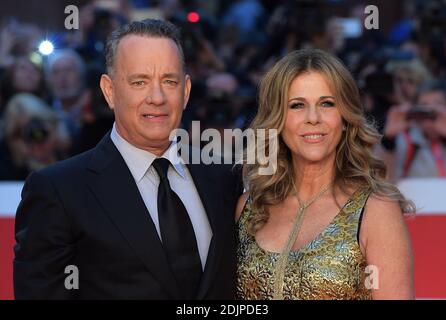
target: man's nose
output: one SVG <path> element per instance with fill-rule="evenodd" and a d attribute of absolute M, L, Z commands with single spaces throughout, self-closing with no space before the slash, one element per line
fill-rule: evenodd
<path fill-rule="evenodd" d="M 164 104 L 165 100 L 165 95 L 160 85 L 155 83 L 155 84 L 152 85 L 147 95 L 146 99 L 148 104 L 160 105 Z"/>

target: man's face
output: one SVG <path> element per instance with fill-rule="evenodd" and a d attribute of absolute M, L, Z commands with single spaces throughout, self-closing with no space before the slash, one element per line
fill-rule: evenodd
<path fill-rule="evenodd" d="M 49 81 L 51 86 L 52 91 L 55 97 L 62 100 L 67 99 L 71 99 L 76 98 L 80 95 L 82 87 L 82 78 L 79 70 L 75 60 L 71 57 L 62 57 L 55 61 L 51 69 Z"/>
<path fill-rule="evenodd" d="M 178 47 L 173 40 L 165 38 L 156 38 L 134 35 L 128 35 L 121 39 L 118 46 L 112 76 L 103 75 L 101 79 L 101 87 L 109 105 L 114 111 L 117 130 L 125 140 L 139 148 L 147 150 L 159 155 L 170 145 L 169 136 L 172 131 L 177 128 L 181 120 L 182 113 L 188 101 L 191 84 L 189 77 L 184 71 Z"/>

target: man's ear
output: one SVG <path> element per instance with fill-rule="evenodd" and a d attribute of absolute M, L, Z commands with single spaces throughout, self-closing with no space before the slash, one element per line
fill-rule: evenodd
<path fill-rule="evenodd" d="M 102 74 L 100 81 L 100 86 L 103 94 L 110 108 L 110 109 L 114 109 L 114 89 L 112 79 L 106 74 Z"/>
<path fill-rule="evenodd" d="M 185 109 L 188 102 L 190 96 L 191 84 L 190 76 L 187 73 L 185 77 L 184 95 L 184 101 L 183 110 Z"/>

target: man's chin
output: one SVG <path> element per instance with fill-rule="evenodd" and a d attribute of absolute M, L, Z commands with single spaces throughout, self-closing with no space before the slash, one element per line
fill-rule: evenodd
<path fill-rule="evenodd" d="M 157 134 L 158 133 L 148 134 L 143 135 L 143 138 L 146 145 L 159 146 L 169 145 L 171 141 L 169 139 L 170 133 L 169 131 L 169 134 L 165 134 L 167 133 L 165 132 Z"/>

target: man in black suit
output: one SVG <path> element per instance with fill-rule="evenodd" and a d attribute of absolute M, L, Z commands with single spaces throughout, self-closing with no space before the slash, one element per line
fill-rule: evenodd
<path fill-rule="evenodd" d="M 107 75 L 102 76 L 100 86 L 109 105 L 115 112 L 115 123 L 112 129 L 94 149 L 30 175 L 22 192 L 22 199 L 16 215 L 16 239 L 14 267 L 14 289 L 16 299 L 232 299 L 235 291 L 235 236 L 233 228 L 235 204 L 241 191 L 239 182 L 228 166 L 220 165 L 188 164 L 178 156 L 179 143 L 169 141 L 170 132 L 178 127 L 189 97 L 191 82 L 185 70 L 183 54 L 177 28 L 170 23 L 157 20 L 146 20 L 131 23 L 112 33 L 108 41 L 106 51 Z"/>

